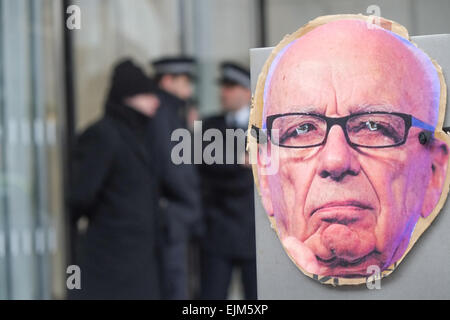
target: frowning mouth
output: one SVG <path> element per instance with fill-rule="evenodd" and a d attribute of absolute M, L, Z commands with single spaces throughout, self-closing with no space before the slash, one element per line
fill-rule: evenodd
<path fill-rule="evenodd" d="M 360 264 L 366 260 L 369 255 L 373 253 L 372 251 L 371 253 L 367 255 L 357 259 L 350 261 L 337 257 L 336 256 L 330 259 L 323 259 L 316 255 L 316 259 L 323 264 L 324 264 L 330 267 L 335 267 L 339 266 L 343 267 L 356 266 Z"/>
<path fill-rule="evenodd" d="M 326 210 L 334 210 L 332 209 L 341 210 L 369 210 L 367 209 L 371 210 L 374 208 L 368 204 L 355 200 L 349 200 L 345 201 L 335 201 L 329 202 L 314 209 L 311 211 L 310 216 L 314 215 L 317 211 Z M 334 218 L 329 218 L 332 219 Z"/>
<path fill-rule="evenodd" d="M 333 258 L 327 259 L 323 259 L 316 255 L 316 258 L 319 263 L 331 269 L 336 268 L 345 268 L 358 267 L 364 266 L 364 263 L 369 263 L 371 260 L 373 264 L 374 263 L 373 259 L 378 255 L 381 253 L 376 250 L 372 251 L 366 255 L 354 260 L 349 260 L 345 259 L 335 256 Z"/>

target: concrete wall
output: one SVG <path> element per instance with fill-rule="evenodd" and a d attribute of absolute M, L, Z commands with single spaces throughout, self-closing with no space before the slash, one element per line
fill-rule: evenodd
<path fill-rule="evenodd" d="M 77 129 L 81 130 L 102 114 L 104 99 L 108 86 L 112 64 L 122 57 L 131 56 L 148 69 L 148 61 L 163 55 L 181 54 L 180 30 L 182 30 L 186 45 L 185 52 L 197 56 L 200 61 L 200 80 L 198 90 L 202 113 L 215 112 L 219 107 L 217 103 L 217 87 L 214 80 L 218 77 L 217 67 L 222 59 L 231 59 L 249 65 L 248 50 L 257 45 L 255 41 L 258 31 L 256 27 L 256 0 L 226 0 L 222 1 L 200 0 L 181 0 L 184 10 L 181 14 L 179 10 L 179 0 L 78 0 L 73 3 L 81 7 L 82 29 L 75 31 L 76 105 Z M 180 15 L 184 16 L 184 24 L 180 26 Z"/>
<path fill-rule="evenodd" d="M 106 1 L 98 0 L 80 0 L 73 2 L 81 8 L 81 30 L 75 30 L 74 44 L 75 52 L 76 106 L 77 128 L 82 128 L 96 119 L 103 113 L 103 103 L 109 84 L 109 78 L 113 64 L 122 57 L 131 56 L 144 67 L 148 67 L 149 60 L 163 54 L 175 54 L 179 51 L 178 44 L 178 22 L 177 0 L 110 0 Z"/>

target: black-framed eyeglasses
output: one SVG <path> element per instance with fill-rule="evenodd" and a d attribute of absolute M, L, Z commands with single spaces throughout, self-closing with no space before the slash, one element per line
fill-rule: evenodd
<path fill-rule="evenodd" d="M 343 117 L 328 117 L 320 114 L 302 113 L 289 113 L 272 115 L 267 117 L 267 136 L 273 144 L 287 148 L 307 148 L 319 146 L 325 144 L 329 133 L 331 129 L 334 125 L 339 125 L 343 130 L 347 143 L 353 147 L 376 148 L 383 148 L 399 146 L 406 142 L 410 127 L 417 127 L 423 129 L 419 136 L 419 140 L 421 144 L 425 144 L 433 135 L 434 131 L 434 127 L 416 118 L 409 114 L 390 112 L 375 111 L 375 112 L 358 113 Z M 257 139 L 259 144 L 264 142 L 257 127 L 252 126 L 252 133 Z"/>

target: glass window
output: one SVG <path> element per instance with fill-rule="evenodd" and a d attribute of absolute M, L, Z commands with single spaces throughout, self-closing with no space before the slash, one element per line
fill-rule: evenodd
<path fill-rule="evenodd" d="M 55 137 L 61 118 L 60 114 L 63 107 L 61 94 L 62 70 L 58 65 L 62 52 L 60 47 L 61 39 L 55 30 L 62 29 L 61 22 L 54 17 L 61 15 L 62 10 L 58 2 L 47 0 L 31 1 L 0 1 L 0 137 L 1 141 L 0 156 L 0 299 L 46 299 L 52 297 L 52 266 L 57 255 L 57 232 L 62 224 L 61 193 L 52 191 L 61 189 L 60 169 L 61 147 Z"/>

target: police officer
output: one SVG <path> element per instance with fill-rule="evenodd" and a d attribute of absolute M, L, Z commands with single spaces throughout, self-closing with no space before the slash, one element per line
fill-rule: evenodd
<path fill-rule="evenodd" d="M 206 222 L 206 233 L 203 240 L 202 266 L 202 299 L 226 299 L 232 273 L 234 267 L 241 267 L 242 280 L 246 299 L 256 299 L 256 278 L 254 212 L 253 178 L 250 166 L 242 161 L 246 154 L 238 154 L 237 140 L 235 144 L 235 150 L 222 150 L 225 159 L 227 152 L 233 152 L 234 164 L 226 164 L 226 159 L 222 160 L 224 164 L 200 165 L 203 208 Z M 204 120 L 203 125 L 203 131 L 214 128 L 219 130 L 226 138 L 226 130 L 230 129 L 246 131 L 248 124 L 251 98 L 249 70 L 233 62 L 225 62 L 221 65 L 220 94 L 223 111 L 221 115 L 211 117 Z M 224 140 L 223 147 L 227 145 Z M 236 161 L 241 159 L 240 164 Z"/>
<path fill-rule="evenodd" d="M 162 174 L 161 178 L 160 211 L 161 215 L 165 220 L 162 244 L 162 287 L 164 299 L 189 299 L 188 246 L 191 230 L 198 222 L 200 211 L 199 181 L 194 167 L 189 164 L 175 165 L 171 159 L 171 151 L 176 142 L 171 142 L 171 135 L 173 131 L 180 128 L 187 130 L 187 104 L 193 94 L 193 80 L 195 75 L 196 63 L 193 58 L 185 57 L 165 57 L 152 63 L 155 74 L 155 80 L 161 91 L 159 95 L 161 105 L 149 128 L 148 134 L 151 147 L 159 151 L 158 162 L 156 166 Z"/>
<path fill-rule="evenodd" d="M 152 169 L 153 151 L 148 149 L 145 143 L 146 131 L 149 119 L 154 116 L 159 104 L 154 83 L 129 59 L 121 62 L 115 67 L 105 110 L 105 116 L 88 128 L 78 139 L 74 154 L 73 183 L 69 197 L 72 219 L 75 224 L 81 216 L 88 217 L 88 227 L 81 248 L 81 290 L 73 290 L 69 292 L 69 298 L 94 299 L 160 299 L 159 270 L 159 261 L 157 249 L 158 229 L 157 198 L 157 175 Z"/>
<path fill-rule="evenodd" d="M 153 61 L 152 64 L 155 75 L 155 81 L 159 87 L 164 92 L 171 98 L 165 105 L 167 109 L 171 109 L 170 112 L 177 116 L 172 119 L 180 122 L 174 125 L 177 127 L 181 124 L 185 129 L 187 126 L 188 110 L 189 103 L 192 99 L 194 94 L 194 83 L 196 75 L 197 63 L 194 58 L 185 56 L 181 56 L 177 57 L 166 57 Z"/>

